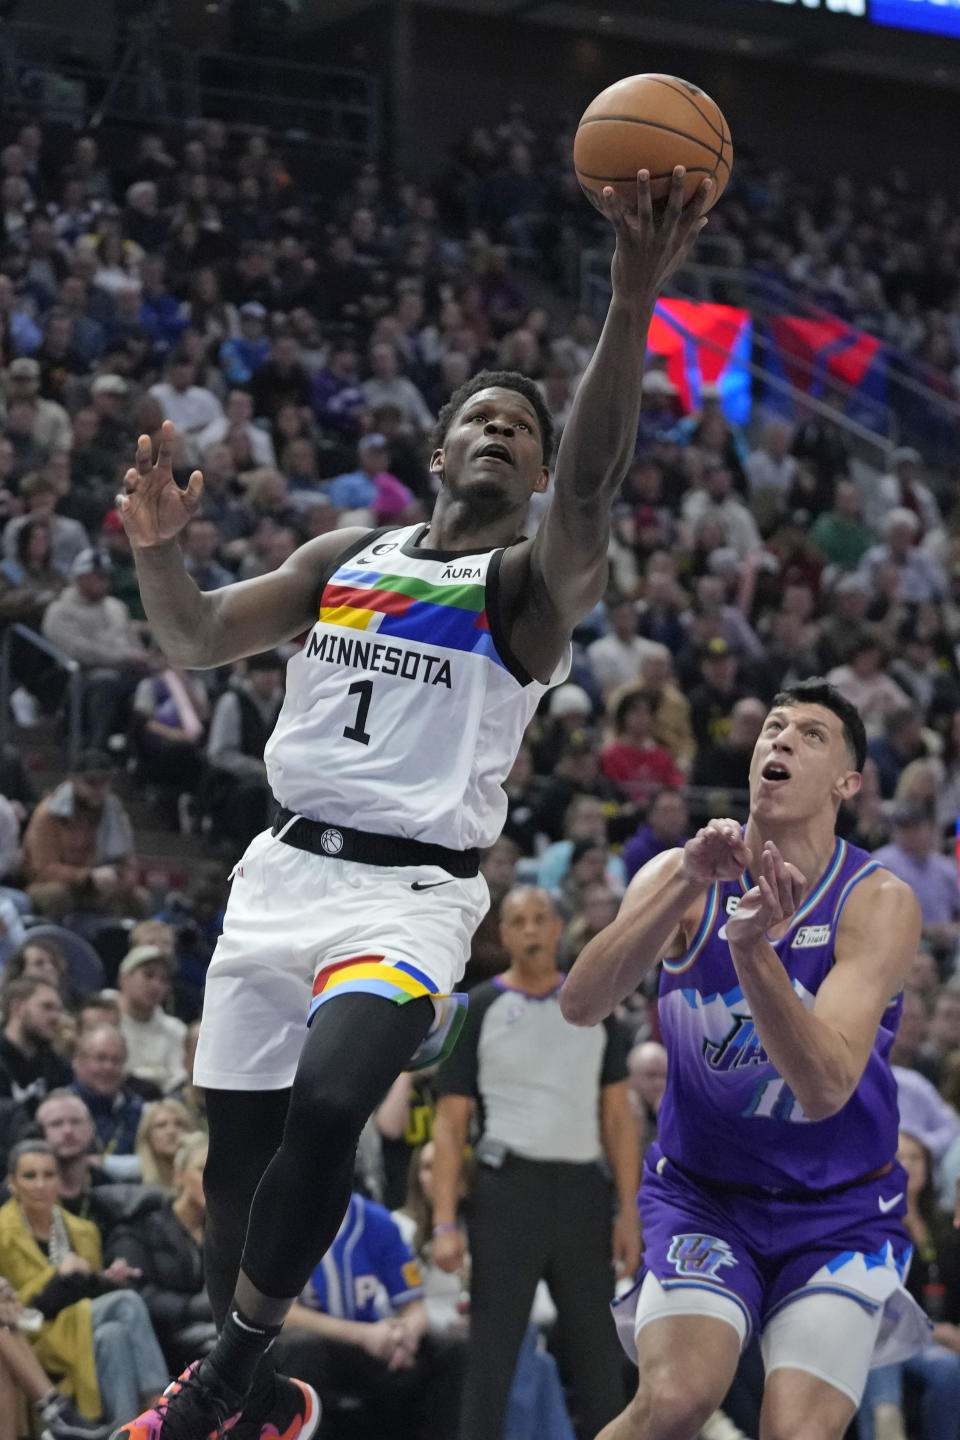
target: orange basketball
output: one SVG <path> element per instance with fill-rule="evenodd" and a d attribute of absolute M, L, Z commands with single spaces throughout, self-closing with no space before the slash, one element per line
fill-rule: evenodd
<path fill-rule="evenodd" d="M 587 108 L 580 120 L 574 143 L 574 166 L 582 189 L 596 206 L 603 189 L 609 185 L 626 200 L 635 201 L 637 172 L 644 168 L 650 171 L 652 196 L 657 200 L 667 195 L 674 166 L 686 166 L 685 199 L 689 201 L 706 175 L 713 179 L 715 187 L 708 205 L 716 204 L 730 177 L 733 155 L 730 131 L 722 112 L 713 100 L 691 82 L 663 74 L 642 74 L 621 79 L 601 92 Z"/>

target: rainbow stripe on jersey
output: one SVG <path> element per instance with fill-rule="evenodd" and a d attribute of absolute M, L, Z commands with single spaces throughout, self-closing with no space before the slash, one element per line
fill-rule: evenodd
<path fill-rule="evenodd" d="M 505 668 L 491 637 L 487 614 L 485 585 L 468 583 L 437 585 L 417 576 L 371 572 L 367 569 L 351 569 L 345 566 L 336 571 L 335 580 L 324 587 L 319 615 L 320 622 L 386 637 L 483 655 Z"/>

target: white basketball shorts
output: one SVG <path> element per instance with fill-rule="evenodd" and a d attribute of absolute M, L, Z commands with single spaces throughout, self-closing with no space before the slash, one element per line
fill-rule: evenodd
<path fill-rule="evenodd" d="M 194 1076 L 197 1086 L 241 1090 L 277 1090 L 291 1086 L 311 1014 L 334 995 L 362 991 L 400 1002 L 426 994 L 438 998 L 451 993 L 465 970 L 473 934 L 490 905 L 487 885 L 482 875 L 460 880 L 438 866 L 382 867 L 318 856 L 275 839 L 268 830 L 255 838 L 235 869 L 222 933 L 208 971 Z"/>

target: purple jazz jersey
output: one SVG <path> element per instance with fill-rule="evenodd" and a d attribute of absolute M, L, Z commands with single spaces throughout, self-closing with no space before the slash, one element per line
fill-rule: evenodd
<path fill-rule="evenodd" d="M 899 1110 L 888 1055 L 899 1020 L 901 996 L 895 997 L 883 1016 L 867 1067 L 849 1103 L 831 1119 L 811 1123 L 768 1059 L 760 1043 L 722 933 L 725 920 L 754 882 L 747 873 L 737 881 L 711 886 L 703 920 L 686 955 L 663 964 L 659 1009 L 661 1031 L 669 1052 L 668 1083 L 659 1114 L 659 1143 L 648 1152 L 639 1200 L 644 1239 L 644 1267 L 637 1288 L 616 1307 L 618 1329 L 629 1353 L 633 1353 L 632 1315 L 643 1274 L 652 1271 L 665 1289 L 707 1289 L 727 1295 L 743 1312 L 748 1334 L 800 1293 L 815 1289 L 848 1296 L 871 1312 L 883 1311 L 874 1364 L 905 1357 L 925 1342 L 930 1326 L 902 1286 L 912 1249 L 904 1226 L 906 1175 L 895 1161 Z M 833 963 L 836 928 L 853 886 L 879 867 L 869 854 L 838 840 L 831 863 L 775 949 L 801 1001 L 810 1009 Z M 889 1165 L 884 1175 L 856 1183 Z"/>
<path fill-rule="evenodd" d="M 887 1057 L 899 1022 L 902 996 L 895 996 L 882 1019 L 866 1069 L 851 1099 L 834 1117 L 811 1123 L 763 1051 L 722 932 L 727 918 L 754 882 L 746 872 L 737 881 L 714 884 L 707 894 L 703 920 L 686 955 L 663 963 L 658 1012 L 661 1031 L 669 1053 L 668 1081 L 658 1120 L 658 1137 L 664 1153 L 683 1168 L 714 1182 L 792 1190 L 821 1190 L 852 1181 L 888 1163 L 896 1154 L 898 1122 L 896 1086 Z M 833 966 L 836 930 L 845 903 L 855 885 L 879 867 L 869 854 L 838 839 L 830 865 L 774 948 L 804 1006 L 812 1008 L 820 987 Z"/>

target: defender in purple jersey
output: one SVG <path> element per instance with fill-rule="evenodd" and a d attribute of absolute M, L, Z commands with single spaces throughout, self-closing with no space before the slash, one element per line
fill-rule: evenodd
<path fill-rule="evenodd" d="M 911 1247 L 904 1225 L 906 1177 L 896 1160 L 898 1108 L 888 1056 L 899 1018 L 904 977 L 920 936 L 920 910 L 910 888 L 834 833 L 838 805 L 858 791 L 866 743 L 860 715 L 831 685 L 815 678 L 776 696 L 751 759 L 749 821 L 713 820 L 684 848 L 657 856 L 632 879 L 617 920 L 582 950 L 560 996 L 564 1015 L 575 1024 L 596 1024 L 634 989 L 645 972 L 662 959 L 659 1018 L 670 1061 L 657 1142 L 647 1154 L 639 1201 L 646 1253 L 637 1286 L 615 1309 L 619 1330 L 640 1371 L 635 1401 L 597 1440 L 691 1440 L 722 1401 L 751 1332 L 759 1332 L 767 1377 L 761 1424 L 765 1440 L 840 1440 L 858 1406 L 868 1369 L 919 1349 L 929 1336 L 928 1322 L 903 1288 Z"/>

